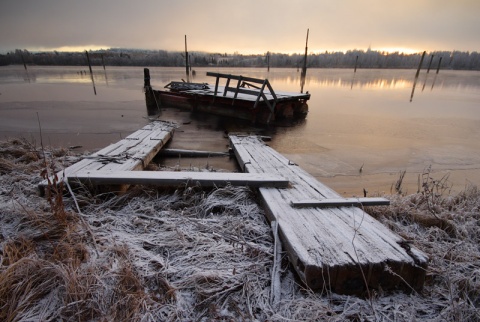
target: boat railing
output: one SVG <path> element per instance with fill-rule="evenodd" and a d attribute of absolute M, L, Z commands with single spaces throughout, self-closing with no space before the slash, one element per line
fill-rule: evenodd
<path fill-rule="evenodd" d="M 233 106 L 238 95 L 239 94 L 243 94 L 252 95 L 257 97 L 253 106 L 254 110 L 258 105 L 260 99 L 263 99 L 270 111 L 270 119 L 275 110 L 275 108 L 277 101 L 277 96 L 268 80 L 269 79 L 260 79 L 249 77 L 227 74 L 207 72 L 207 76 L 216 77 L 214 93 L 214 96 L 220 96 L 219 90 L 218 92 L 220 79 L 226 79 L 226 84 L 222 93 L 221 96 L 226 96 L 228 92 L 233 92 L 234 96 L 232 102 Z M 236 80 L 237 83 L 235 87 L 231 87 L 230 84 L 231 80 Z M 273 100 L 266 97 L 265 87 L 268 89 L 268 94 L 272 96 Z M 246 88 L 245 86 L 252 87 L 256 89 L 256 90 Z M 262 86 L 257 86 L 254 84 L 259 84 Z"/>

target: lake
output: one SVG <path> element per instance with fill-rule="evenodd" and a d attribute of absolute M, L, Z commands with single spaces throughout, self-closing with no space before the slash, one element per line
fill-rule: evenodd
<path fill-rule="evenodd" d="M 369 195 L 394 192 L 391 186 L 398 180 L 400 171 L 406 171 L 403 183 L 403 193 L 417 192 L 419 176 L 431 167 L 431 176 L 438 181 L 447 175 L 449 187 L 458 193 L 469 183 L 480 184 L 480 72 L 443 70 L 439 72 L 422 70 L 416 84 L 413 98 L 410 102 L 416 70 L 402 70 L 357 69 L 356 73 L 349 69 L 308 69 L 304 90 L 310 92 L 309 113 L 305 121 L 290 126 L 262 127 L 212 116 L 194 114 L 170 108 L 162 108 L 160 119 L 176 121 L 180 125 L 170 146 L 176 148 L 222 151 L 227 149 L 226 132 L 246 132 L 272 136 L 270 145 L 342 195 L 363 195 L 363 189 L 367 189 Z M 44 144 L 65 147 L 81 145 L 84 150 L 93 151 L 128 135 L 148 122 L 143 90 L 143 67 L 94 67 L 95 95 L 87 67 L 29 66 L 26 72 L 22 66 L 0 66 L 0 138 L 23 137 L 40 144 L 40 127 Z M 207 71 L 236 74 L 259 78 L 268 78 L 275 90 L 300 92 L 300 72 L 295 69 L 232 69 L 212 67 L 208 68 L 196 68 L 195 82 L 213 82 L 214 78 L 205 76 Z M 234 170 L 236 165 L 231 160 L 211 158 L 207 159 L 159 159 L 160 163 L 167 166 L 200 167 Z M 153 88 L 159 88 L 173 80 L 186 79 L 184 68 L 154 67 L 150 69 Z"/>

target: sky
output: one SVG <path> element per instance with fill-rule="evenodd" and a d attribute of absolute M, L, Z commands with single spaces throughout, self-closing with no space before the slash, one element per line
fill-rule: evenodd
<path fill-rule="evenodd" d="M 187 34 L 188 50 L 225 53 L 262 54 L 268 51 L 278 53 L 302 53 L 305 49 L 306 33 L 309 28 L 308 52 L 344 51 L 353 49 L 399 51 L 408 53 L 441 50 L 480 51 L 480 0 L 235 0 L 11 0 L 0 0 L 0 53 L 21 49 L 36 51 L 46 50 L 73 51 L 119 48 L 183 51 Z"/>

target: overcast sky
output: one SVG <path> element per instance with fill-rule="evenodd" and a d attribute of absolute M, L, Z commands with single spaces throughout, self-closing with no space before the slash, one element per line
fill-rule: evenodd
<path fill-rule="evenodd" d="M 310 29 L 309 52 L 356 49 L 409 49 L 417 51 L 449 50 L 480 51 L 480 0 L 237 0 L 74 0 L 0 0 L 0 52 L 4 53 L 13 49 L 48 50 L 119 48 L 161 49 L 179 51 L 184 50 L 184 35 L 188 36 L 188 51 L 259 53 L 272 52 L 299 53 L 304 52 L 306 32 Z"/>

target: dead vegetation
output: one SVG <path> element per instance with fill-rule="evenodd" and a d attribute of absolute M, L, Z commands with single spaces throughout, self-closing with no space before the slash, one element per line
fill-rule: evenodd
<path fill-rule="evenodd" d="M 281 267 L 281 294 L 279 303 L 271 304 L 271 277 L 274 242 L 270 228 L 250 189 L 229 187 L 207 191 L 196 187 L 162 190 L 146 187 L 134 187 L 123 195 L 92 195 L 87 190 L 77 189 L 73 195 L 52 194 L 50 200 L 37 196 L 37 187 L 44 169 L 43 153 L 25 140 L 11 140 L 0 144 L 0 321 L 55 320 L 98 321 L 162 321 L 206 320 L 242 321 L 261 320 L 282 321 L 305 320 L 346 321 L 480 321 L 480 191 L 473 185 L 454 197 L 439 187 L 437 181 L 427 179 L 419 192 L 409 196 L 392 195 L 392 206 L 372 208 L 369 212 L 417 247 L 428 254 L 430 258 L 425 288 L 421 294 L 398 292 L 386 293 L 381 290 L 370 290 L 371 298 L 365 299 L 328 293 L 315 293 L 303 288 L 284 256 Z M 48 163 L 56 167 L 75 160 L 66 149 L 46 152 Z"/>

